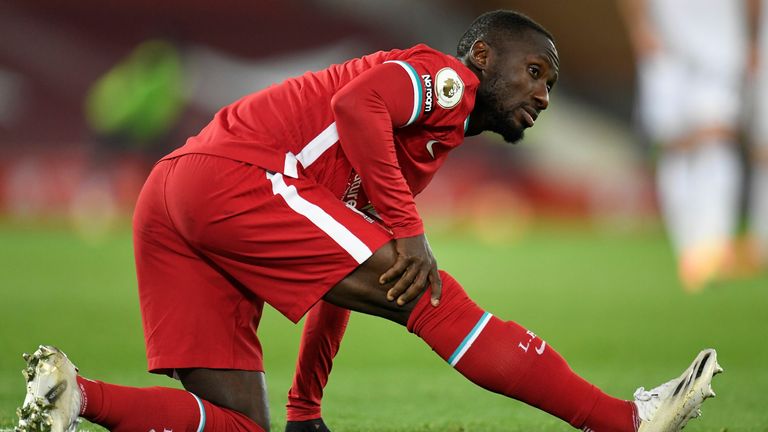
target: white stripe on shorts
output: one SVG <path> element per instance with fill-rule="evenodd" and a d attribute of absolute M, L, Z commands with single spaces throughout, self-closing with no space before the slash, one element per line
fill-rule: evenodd
<path fill-rule="evenodd" d="M 372 251 L 357 237 L 343 225 L 334 219 L 320 207 L 308 201 L 299 195 L 295 186 L 290 186 L 285 183 L 282 173 L 268 173 L 267 177 L 272 183 L 274 194 L 282 196 L 290 208 L 299 214 L 303 215 L 324 232 L 330 236 L 333 240 L 343 248 L 359 263 L 363 263 L 372 255 Z"/>

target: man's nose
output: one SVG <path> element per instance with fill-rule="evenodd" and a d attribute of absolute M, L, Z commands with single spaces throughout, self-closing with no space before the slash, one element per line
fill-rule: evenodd
<path fill-rule="evenodd" d="M 536 108 L 541 111 L 547 109 L 549 102 L 549 91 L 546 84 L 541 84 L 543 85 L 538 86 L 533 96 L 536 104 Z"/>

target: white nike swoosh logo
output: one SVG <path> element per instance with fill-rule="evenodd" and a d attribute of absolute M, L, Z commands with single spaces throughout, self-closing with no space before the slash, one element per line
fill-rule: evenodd
<path fill-rule="evenodd" d="M 535 350 L 538 355 L 539 355 L 543 354 L 546 344 L 545 340 L 544 342 L 543 340 L 541 346 L 536 348 Z"/>
<path fill-rule="evenodd" d="M 433 146 L 435 143 L 439 143 L 439 141 L 437 140 L 429 140 L 426 144 L 426 149 L 433 159 L 435 159 L 434 151 L 433 150 Z"/>

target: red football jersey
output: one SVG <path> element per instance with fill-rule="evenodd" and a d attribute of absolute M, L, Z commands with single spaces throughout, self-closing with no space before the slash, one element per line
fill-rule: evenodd
<path fill-rule="evenodd" d="M 164 159 L 191 153 L 211 154 L 249 163 L 291 177 L 308 176 L 327 187 L 353 207 L 364 208 L 369 202 L 397 238 L 423 234 L 423 226 L 412 198 L 425 188 L 444 161 L 448 151 L 461 144 L 475 100 L 479 80 L 461 61 L 422 44 L 409 49 L 379 52 L 290 79 L 245 97 L 221 109 L 204 129 Z"/>

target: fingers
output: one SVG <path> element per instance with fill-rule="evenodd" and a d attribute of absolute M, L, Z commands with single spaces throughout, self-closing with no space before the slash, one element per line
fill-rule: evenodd
<path fill-rule="evenodd" d="M 433 264 L 431 267 L 424 266 L 420 269 L 415 266 L 410 267 L 387 293 L 387 298 L 390 302 L 397 298 L 397 304 L 401 306 L 417 298 L 429 286 L 431 286 L 431 292 L 430 299 L 432 306 L 438 306 L 442 291 L 442 283 L 437 270 L 437 266 Z"/>
<path fill-rule="evenodd" d="M 386 284 L 396 279 L 402 275 L 406 270 L 408 268 L 409 262 L 400 256 L 398 256 L 395 263 L 384 273 L 380 276 L 379 281 L 380 284 Z"/>
<path fill-rule="evenodd" d="M 431 304 L 435 307 L 439 305 L 440 300 L 442 292 L 442 283 L 441 279 L 437 270 L 437 266 L 434 266 L 430 273 L 429 277 L 429 281 L 431 285 Z"/>
<path fill-rule="evenodd" d="M 426 289 L 429 275 L 429 272 L 422 268 L 417 271 L 416 276 L 410 284 L 406 285 L 407 287 L 403 293 L 397 296 L 397 304 L 401 306 L 416 298 Z"/>
<path fill-rule="evenodd" d="M 418 270 L 416 266 L 411 266 L 401 275 L 393 287 L 388 290 L 387 294 L 387 298 L 390 302 L 398 298 L 398 304 L 400 305 L 405 304 L 400 301 L 399 297 L 412 285 L 418 274 Z"/>
<path fill-rule="evenodd" d="M 394 264 L 379 277 L 379 283 L 383 285 L 394 282 L 393 286 L 388 290 L 386 296 L 389 301 L 396 301 L 399 307 L 415 299 L 424 292 L 427 287 L 431 285 L 431 304 L 437 307 L 441 295 L 442 285 L 437 269 L 437 265 L 425 237 L 421 235 L 396 240 L 397 257 Z"/>

